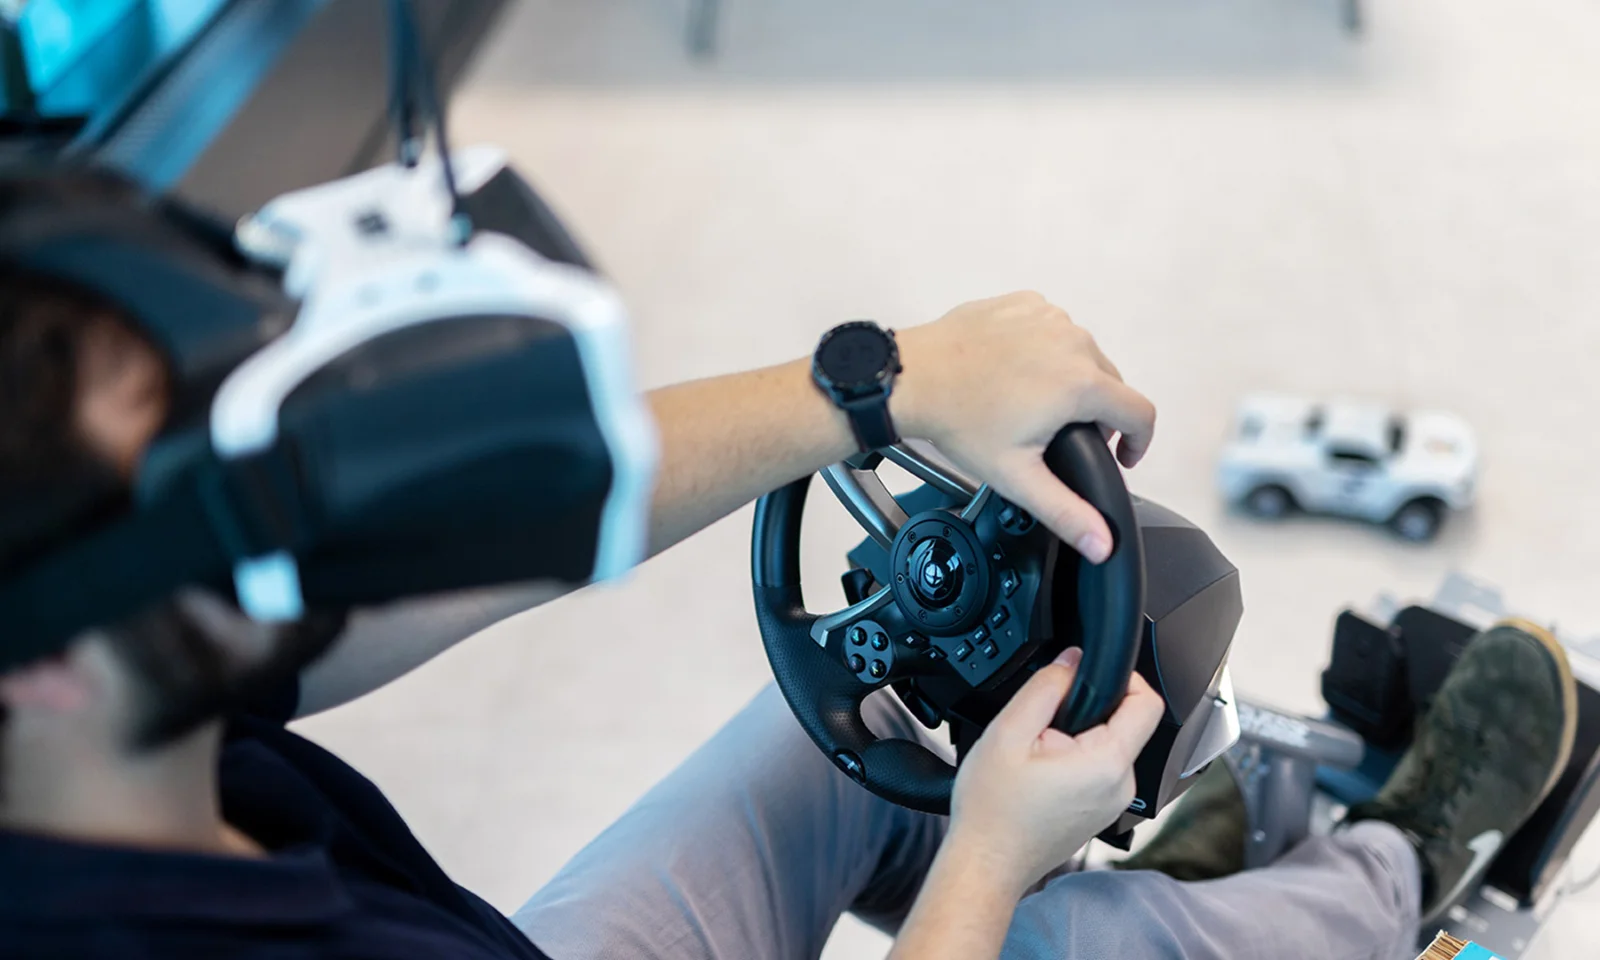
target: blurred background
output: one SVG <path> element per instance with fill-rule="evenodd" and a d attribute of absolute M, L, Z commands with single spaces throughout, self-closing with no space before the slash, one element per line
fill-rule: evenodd
<path fill-rule="evenodd" d="M 1156 446 L 1128 482 L 1204 527 L 1242 571 L 1246 611 L 1231 660 L 1240 693 L 1283 708 L 1316 713 L 1335 613 L 1382 593 L 1425 598 L 1448 572 L 1461 571 L 1503 588 L 1512 605 L 1580 637 L 1600 635 L 1600 377 L 1600 5 L 1591 0 L 1412 0 L 1355 4 L 1324 0 L 525 0 L 509 3 L 473 62 L 463 62 L 452 115 L 455 140 L 503 144 L 623 291 L 634 313 L 641 375 L 648 387 L 807 355 L 822 330 L 854 316 L 902 327 L 931 320 L 963 300 L 1031 287 L 1067 308 L 1161 411 Z M 299 725 L 379 783 L 454 878 L 510 911 L 770 680 L 749 603 L 747 508 L 615 584 L 569 596 L 502 624 L 377 694 Z M 1239 397 L 1263 390 L 1456 410 L 1478 430 L 1482 459 L 1478 503 L 1429 546 L 1404 544 L 1378 527 L 1308 517 L 1265 526 L 1225 507 L 1212 478 Z M 812 609 L 842 606 L 837 579 L 858 529 L 828 498 L 813 498 L 805 560 Z M 1599 887 L 1559 910 L 1538 958 L 1600 954 Z M 826 960 L 882 958 L 888 941 L 847 919 Z M 284 137 L 361 135 L 317 127 L 317 100 L 302 100 Z M 1576 856 L 1579 873 L 1600 864 L 1594 835 Z"/>

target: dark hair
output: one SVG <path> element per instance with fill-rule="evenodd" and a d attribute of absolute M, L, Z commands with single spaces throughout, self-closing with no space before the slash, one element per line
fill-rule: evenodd
<path fill-rule="evenodd" d="M 77 419 L 82 355 L 93 333 L 111 323 L 137 333 L 122 310 L 92 291 L 18 267 L 0 255 L 0 577 L 33 562 L 62 541 L 114 518 L 129 507 L 129 489 L 111 466 L 94 455 L 79 432 Z M 125 179 L 91 170 L 70 169 L 51 172 L 8 172 L 0 175 L 0 230 L 15 216 L 52 205 L 66 210 L 75 205 L 137 200 L 140 192 Z M 5 710 L 0 704 L 0 732 L 5 726 Z"/>
<path fill-rule="evenodd" d="M 114 322 L 118 312 L 94 295 L 48 279 L 0 266 L 0 576 L 30 561 L 70 534 L 108 518 L 124 508 L 127 492 L 108 465 L 98 464 L 79 438 L 75 420 L 81 352 L 91 330 L 98 323 Z M 6 709 L 0 703 L 0 733 L 6 725 Z"/>
<path fill-rule="evenodd" d="M 92 332 L 109 322 L 136 331 L 122 310 L 95 292 L 18 266 L 0 249 L 0 577 L 35 558 L 61 539 L 126 507 L 125 486 L 108 466 L 91 455 L 75 427 L 80 356 Z M 13 168 L 0 172 L 0 237 L 10 242 L 12 232 L 38 215 L 109 206 L 146 207 L 146 195 L 133 181 L 113 172 L 83 165 L 43 168 Z"/>
<path fill-rule="evenodd" d="M 123 322 L 119 310 L 96 295 L 53 280 L 0 266 L 0 576 L 36 558 L 56 543 L 125 509 L 127 498 L 125 484 L 85 446 L 76 426 L 80 354 L 91 332 L 99 325 Z"/>

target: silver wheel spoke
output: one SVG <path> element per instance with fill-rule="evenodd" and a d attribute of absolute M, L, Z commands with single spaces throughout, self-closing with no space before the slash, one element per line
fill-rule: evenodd
<path fill-rule="evenodd" d="M 987 504 L 992 492 L 988 484 L 984 484 L 973 494 L 972 498 L 960 513 L 960 519 L 969 524 L 975 522 Z"/>
<path fill-rule="evenodd" d="M 830 636 L 833 632 L 843 629 L 858 619 L 878 611 L 892 602 L 892 594 L 889 586 L 883 586 L 877 591 L 853 605 L 837 612 L 816 618 L 811 629 L 811 637 L 821 646 L 826 648 Z"/>
<path fill-rule="evenodd" d="M 896 535 L 907 520 L 907 515 L 890 494 L 880 478 L 871 470 L 856 470 L 840 462 L 822 470 L 824 480 L 850 514 L 884 550 L 891 550 Z"/>
<path fill-rule="evenodd" d="M 920 480 L 949 496 L 965 499 L 973 496 L 979 488 L 977 484 L 941 455 L 930 442 L 916 440 L 909 440 L 881 451 L 885 458 L 899 466 Z"/>

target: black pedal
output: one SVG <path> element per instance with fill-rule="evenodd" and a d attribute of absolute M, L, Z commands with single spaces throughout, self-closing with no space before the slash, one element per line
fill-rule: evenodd
<path fill-rule="evenodd" d="M 1378 626 L 1347 609 L 1336 620 L 1332 656 L 1321 680 L 1322 694 L 1334 718 L 1352 729 L 1370 744 L 1380 747 L 1394 747 L 1408 739 L 1414 716 L 1414 708 L 1408 681 L 1407 649 L 1398 631 Z"/>
<path fill-rule="evenodd" d="M 1400 611 L 1393 620 L 1392 629 L 1398 633 L 1406 652 L 1408 694 L 1417 710 L 1425 710 L 1466 647 L 1478 631 L 1472 626 L 1425 607 L 1411 606 Z"/>

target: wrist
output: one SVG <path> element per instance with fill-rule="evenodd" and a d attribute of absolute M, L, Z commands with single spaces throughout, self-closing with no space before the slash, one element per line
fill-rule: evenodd
<path fill-rule="evenodd" d="M 1027 857 L 994 836 L 976 831 L 958 821 L 953 821 L 940 850 L 939 858 L 948 870 L 961 877 L 975 889 L 993 891 L 997 897 L 1016 902 L 1037 879 Z"/>
<path fill-rule="evenodd" d="M 937 425 L 930 420 L 926 392 L 923 388 L 928 381 L 926 354 L 920 350 L 920 339 L 917 327 L 909 330 L 897 332 L 898 346 L 901 358 L 902 372 L 897 376 L 889 402 L 890 413 L 900 436 L 934 440 Z"/>
<path fill-rule="evenodd" d="M 814 416 L 807 418 L 818 424 L 822 458 L 817 469 L 854 455 L 857 446 L 848 415 L 840 409 L 815 381 L 812 375 L 812 359 L 803 357 L 774 369 L 785 383 L 802 384 L 795 398 L 802 408 L 814 411 Z"/>
<path fill-rule="evenodd" d="M 909 916 L 899 930 L 890 960 L 974 960 L 999 956 L 1024 887 L 1005 871 L 998 873 L 964 832 L 952 828 L 927 874 Z"/>

